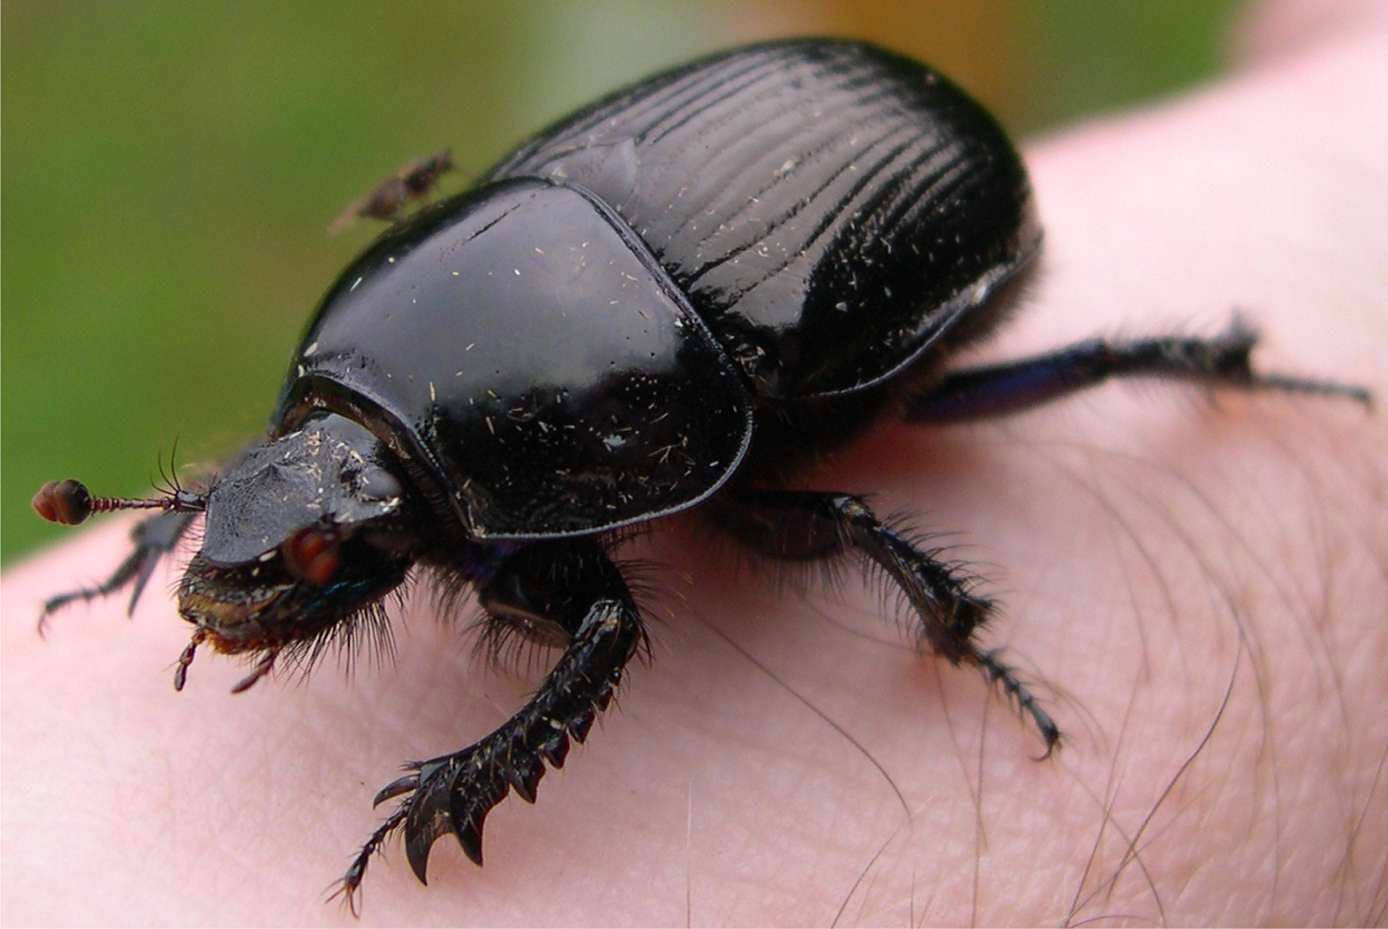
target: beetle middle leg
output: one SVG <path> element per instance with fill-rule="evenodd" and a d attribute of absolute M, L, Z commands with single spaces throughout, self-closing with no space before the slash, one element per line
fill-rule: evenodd
<path fill-rule="evenodd" d="M 916 422 L 950 422 L 1016 413 L 1102 382 L 1111 377 L 1158 377 L 1252 390 L 1273 390 L 1344 397 L 1368 405 L 1372 396 L 1363 388 L 1331 381 L 1255 372 L 1250 358 L 1258 333 L 1237 317 L 1222 334 L 1208 339 L 1169 336 L 1119 342 L 1096 339 L 1084 341 L 1044 354 L 1002 364 L 979 367 L 950 373 L 908 404 L 907 419 Z"/>
<path fill-rule="evenodd" d="M 446 832 L 454 832 L 467 856 L 481 866 L 483 824 L 488 812 L 512 790 L 531 803 L 547 763 L 562 767 L 572 738 L 583 743 L 598 712 L 606 708 L 629 660 L 645 646 L 645 628 L 623 575 L 595 540 L 581 540 L 533 543 L 504 559 L 479 591 L 482 607 L 499 622 L 526 616 L 563 631 L 568 640 L 564 652 L 528 704 L 488 736 L 461 751 L 406 765 L 409 773 L 383 788 L 374 799 L 376 804 L 403 794 L 408 795 L 368 840 L 342 879 L 341 886 L 350 903 L 372 855 L 392 832 L 403 826 L 407 858 L 418 879 L 425 884 L 428 855 L 434 840 Z"/>
<path fill-rule="evenodd" d="M 1045 743 L 1048 756 L 1062 737 L 1057 726 L 1012 668 L 1001 661 L 996 650 L 981 650 L 974 635 L 994 611 L 993 602 L 971 590 L 969 580 L 878 517 L 859 496 L 825 491 L 739 491 L 723 502 L 717 517 L 722 526 L 745 543 L 770 556 L 795 560 L 820 560 L 856 552 L 882 568 L 903 591 L 920 621 L 920 632 L 933 650 L 954 664 L 974 664 L 1033 720 Z"/>
<path fill-rule="evenodd" d="M 38 632 L 44 634 L 48 618 L 54 612 L 75 601 L 88 601 L 110 595 L 129 585 L 134 584 L 126 612 L 132 613 L 154 569 L 162 558 L 172 552 L 197 515 L 193 512 L 171 511 L 152 516 L 137 523 L 130 535 L 135 547 L 105 581 L 91 587 L 83 587 L 53 596 L 44 602 L 38 621 Z"/>

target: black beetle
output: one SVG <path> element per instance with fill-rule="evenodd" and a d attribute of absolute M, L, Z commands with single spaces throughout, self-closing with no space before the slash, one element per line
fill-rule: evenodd
<path fill-rule="evenodd" d="M 562 766 L 572 738 L 582 741 L 646 639 L 641 614 L 610 552 L 628 528 L 695 506 L 744 545 L 775 558 L 808 561 L 855 555 L 879 565 L 907 596 L 925 642 L 951 662 L 975 665 L 1033 720 L 1050 754 L 1061 733 L 1013 671 L 975 639 L 993 607 L 957 568 L 918 546 L 851 494 L 790 488 L 801 468 L 889 413 L 932 424 L 1009 413 L 1122 374 L 1370 399 L 1354 386 L 1253 372 L 1253 332 L 1238 324 L 1217 338 L 1160 337 L 1120 343 L 1093 340 L 1013 363 L 943 373 L 949 354 L 1001 321 L 1014 286 L 1034 264 L 1042 237 L 1026 172 L 1013 146 L 990 115 L 945 78 L 916 62 L 859 42 L 797 39 L 738 49 L 649 78 L 559 121 L 505 158 L 469 191 L 424 209 L 377 239 L 330 287 L 293 358 L 266 440 L 230 463 L 200 493 L 177 487 L 149 502 L 92 498 L 79 482 L 45 484 L 34 503 L 44 517 L 75 523 L 96 511 L 147 505 L 167 510 L 137 527 L 135 552 L 102 587 L 52 598 L 44 611 L 135 582 L 135 594 L 200 509 L 207 531 L 179 586 L 179 611 L 196 628 L 176 670 L 179 687 L 199 642 L 259 659 L 241 690 L 285 660 L 315 656 L 325 643 L 381 621 L 380 601 L 418 567 L 477 591 L 491 634 L 515 633 L 564 650 L 530 703 L 471 747 L 415 764 L 375 798 L 405 797 L 363 847 L 341 882 L 350 899 L 380 843 L 402 826 L 409 862 L 422 882 L 432 841 L 450 831 L 479 865 L 484 817 L 512 789 L 531 802 L 546 765 Z"/>

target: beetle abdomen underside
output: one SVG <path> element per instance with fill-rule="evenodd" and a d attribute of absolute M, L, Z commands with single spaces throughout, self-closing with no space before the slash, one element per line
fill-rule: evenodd
<path fill-rule="evenodd" d="M 621 91 L 549 128 L 493 169 L 491 178 L 537 176 L 590 188 L 628 221 L 686 293 L 762 396 L 786 398 L 856 390 L 880 381 L 914 359 L 961 314 L 979 304 L 1034 253 L 1039 237 L 1024 167 L 992 117 L 950 82 L 924 66 L 871 46 L 836 41 L 794 41 L 757 46 L 690 65 Z"/>

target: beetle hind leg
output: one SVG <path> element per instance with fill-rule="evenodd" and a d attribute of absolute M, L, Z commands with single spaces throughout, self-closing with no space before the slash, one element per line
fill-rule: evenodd
<path fill-rule="evenodd" d="M 885 572 L 904 594 L 919 622 L 919 634 L 935 651 L 955 665 L 968 664 L 978 668 L 1034 724 L 1045 744 L 1044 758 L 1053 752 L 1062 737 L 1057 725 L 1013 669 L 999 658 L 1000 650 L 980 650 L 975 635 L 996 610 L 992 601 L 977 594 L 969 577 L 908 538 L 906 534 L 880 519 L 859 496 L 817 491 L 743 491 L 733 496 L 719 513 L 720 524 L 744 542 L 773 557 L 797 559 L 829 559 L 854 551 Z"/>
<path fill-rule="evenodd" d="M 564 651 L 529 703 L 487 737 L 459 751 L 406 766 L 407 773 L 377 793 L 375 804 L 403 796 L 398 806 L 370 837 L 342 878 L 338 889 L 352 904 L 371 856 L 395 830 L 403 828 L 407 858 L 417 878 L 426 884 L 428 856 L 434 840 L 452 831 L 470 859 L 481 866 L 484 818 L 512 789 L 527 802 L 535 802 L 538 784 L 548 765 L 562 768 L 572 740 L 584 742 L 598 712 L 606 709 L 630 659 L 645 648 L 645 629 L 634 600 L 618 568 L 593 540 L 534 543 L 504 559 L 479 593 L 482 605 L 492 616 L 534 616 L 563 630 L 567 637 Z"/>
<path fill-rule="evenodd" d="M 912 422 L 945 423 L 1006 415 L 1022 411 L 1116 377 L 1153 377 L 1187 381 L 1214 387 L 1310 394 L 1344 398 L 1369 406 L 1373 398 L 1365 388 L 1339 382 L 1260 372 L 1254 369 L 1250 355 L 1257 342 L 1257 332 L 1237 316 L 1219 336 L 1206 339 L 1176 336 L 1158 337 L 1122 342 L 1092 339 L 1017 361 L 952 372 L 908 403 L 906 418 Z"/>
<path fill-rule="evenodd" d="M 132 613 L 148 581 L 159 561 L 173 551 L 197 514 L 189 512 L 172 511 L 153 516 L 138 523 L 130 534 L 135 547 L 105 581 L 89 587 L 82 587 L 50 597 L 43 603 L 37 623 L 39 635 L 45 634 L 48 618 L 55 612 L 74 602 L 84 602 L 111 595 L 129 585 L 133 585 L 127 612 Z"/>

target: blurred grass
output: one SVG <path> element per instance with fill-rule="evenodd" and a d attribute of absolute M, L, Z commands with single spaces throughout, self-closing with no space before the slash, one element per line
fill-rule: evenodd
<path fill-rule="evenodd" d="M 997 0 L 964 4 L 806 3 L 759 6 L 625 2 L 594 4 L 207 2 L 54 3 L 49 0 L 7 0 L 2 9 L 3 159 L 0 300 L 0 484 L 0 557 L 8 560 L 57 534 L 28 508 L 29 495 L 44 479 L 77 476 L 105 494 L 140 494 L 178 436 L 181 460 L 214 461 L 263 429 L 294 339 L 331 276 L 374 234 L 368 226 L 331 240 L 323 228 L 345 203 L 411 157 L 451 144 L 460 167 L 452 188 L 473 177 L 524 135 L 603 90 L 693 55 L 764 36 L 835 33 L 876 39 L 942 67 L 994 108 L 1014 132 L 1022 133 L 1178 88 L 1216 71 L 1235 0 L 1104 4 L 1080 0 Z M 78 568 L 78 579 L 94 578 L 109 566 Z"/>

